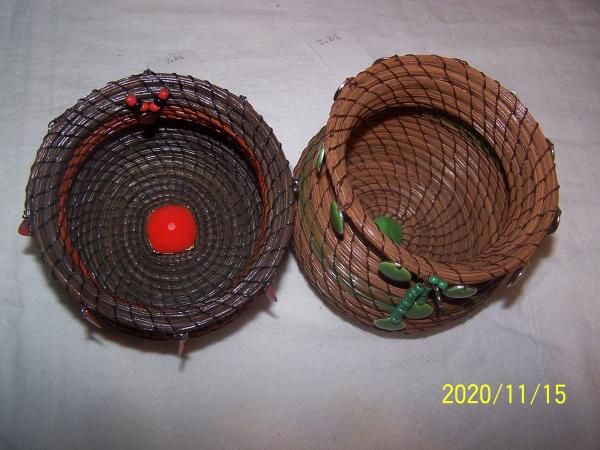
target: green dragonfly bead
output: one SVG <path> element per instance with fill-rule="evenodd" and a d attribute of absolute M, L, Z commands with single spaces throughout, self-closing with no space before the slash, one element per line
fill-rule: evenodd
<path fill-rule="evenodd" d="M 424 287 L 419 283 L 410 288 L 404 295 L 402 299 L 398 305 L 394 309 L 390 317 L 399 319 L 403 317 L 406 313 L 413 305 L 417 299 L 424 291 Z"/>
<path fill-rule="evenodd" d="M 427 303 L 428 296 L 432 289 L 425 286 L 423 290 L 409 310 L 406 312 L 405 317 L 411 319 L 422 319 L 428 317 L 432 314 L 433 310 L 432 306 Z"/>
<path fill-rule="evenodd" d="M 427 296 L 431 289 L 422 285 L 421 283 L 417 283 L 406 291 L 400 302 L 392 311 L 389 318 L 376 319 L 373 324 L 378 328 L 390 331 L 403 329 L 406 325 L 402 320 L 403 317 L 418 319 L 427 317 L 431 314 L 432 310 L 431 306 L 426 303 Z M 417 305 L 417 301 L 423 302 Z M 409 312 L 415 308 L 412 314 Z"/>

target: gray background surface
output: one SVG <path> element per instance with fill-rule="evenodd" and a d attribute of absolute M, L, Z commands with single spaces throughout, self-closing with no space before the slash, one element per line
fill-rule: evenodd
<path fill-rule="evenodd" d="M 0 200 L 0 448 L 114 448 L 541 448 L 600 448 L 599 270 L 600 262 L 598 174 L 600 170 L 600 3 L 579 1 L 295 1 L 182 2 L 178 1 L 14 1 L 0 4 Z M 176 344 L 149 342 L 108 331 L 94 332 L 77 316 L 77 308 L 47 274 L 28 239 L 17 236 L 29 168 L 50 120 L 94 88 L 142 69 L 147 61 L 176 50 L 194 49 L 216 83 L 247 97 L 275 131 L 293 167 L 309 138 L 326 122 L 334 91 L 339 82 L 306 44 L 313 36 L 348 29 L 374 58 L 397 53 L 432 53 L 464 59 L 517 92 L 556 146 L 563 218 L 558 234 L 546 240 L 523 284 L 513 290 L 500 290 L 486 308 L 463 325 L 420 340 L 387 337 L 352 324 L 328 308 L 309 288 L 291 254 L 284 263 L 277 283 L 278 304 L 256 299 L 239 320 L 215 333 L 189 342 L 184 362 L 176 356 Z M 444 383 L 525 384 L 529 392 L 537 383 L 566 383 L 567 403 L 563 405 L 441 405 Z"/>

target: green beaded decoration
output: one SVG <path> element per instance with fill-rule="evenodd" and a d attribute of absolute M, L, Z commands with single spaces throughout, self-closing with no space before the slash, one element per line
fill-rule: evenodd
<path fill-rule="evenodd" d="M 415 303 L 407 313 L 406 313 L 405 317 L 409 319 L 423 319 L 429 317 L 433 312 L 433 307 L 426 303 L 422 305 Z"/>
<path fill-rule="evenodd" d="M 413 307 L 418 299 L 419 300 L 424 293 L 426 295 L 428 291 L 426 289 L 421 283 L 418 283 L 407 290 L 400 302 L 392 311 L 389 318 L 380 319 L 374 320 L 374 325 L 379 328 L 387 331 L 400 330 L 405 328 L 406 324 L 402 320 Z"/>
<path fill-rule="evenodd" d="M 324 157 L 325 153 L 324 143 L 321 143 L 318 149 L 318 151 L 316 157 L 316 166 L 317 172 L 320 172 Z"/>
<path fill-rule="evenodd" d="M 343 215 L 338 206 L 335 200 L 332 200 L 330 207 L 330 218 L 334 229 L 338 235 L 342 236 L 344 231 L 344 222 Z"/>
<path fill-rule="evenodd" d="M 441 280 L 436 276 L 434 275 L 430 275 L 428 279 L 429 284 L 433 285 L 434 286 L 438 286 Z"/>
<path fill-rule="evenodd" d="M 400 245 L 403 239 L 403 231 L 401 225 L 392 218 L 385 216 L 381 216 L 374 219 L 375 224 L 377 225 L 380 231 L 398 245 Z"/>
<path fill-rule="evenodd" d="M 433 309 L 431 305 L 427 304 L 427 300 L 428 296 L 431 291 L 431 288 L 423 286 L 423 291 L 412 306 L 406 313 L 405 317 L 411 319 L 422 319 L 428 317 L 433 313 Z"/>
<path fill-rule="evenodd" d="M 459 285 L 458 285 L 447 288 L 443 291 L 444 295 L 451 298 L 458 299 L 467 298 L 472 296 L 477 293 L 477 288 Z"/>
<path fill-rule="evenodd" d="M 441 292 L 448 287 L 447 282 L 434 275 L 430 275 L 428 279 L 429 284 L 433 286 L 434 292 L 434 303 L 439 312 L 442 307 L 442 301 Z"/>
<path fill-rule="evenodd" d="M 379 271 L 387 278 L 394 281 L 401 282 L 405 282 L 410 280 L 412 276 L 410 272 L 405 268 L 399 264 L 389 261 L 383 261 L 379 263 Z"/>
<path fill-rule="evenodd" d="M 434 275 L 430 275 L 428 279 L 429 284 L 437 288 L 446 296 L 450 298 L 458 299 L 471 297 L 477 293 L 477 288 L 473 287 L 465 286 L 461 285 L 457 285 L 449 287 L 447 282 Z"/>
<path fill-rule="evenodd" d="M 429 317 L 433 312 L 433 307 L 426 302 L 430 293 L 435 288 L 437 308 L 441 308 L 441 301 L 440 292 L 451 298 L 466 298 L 474 295 L 477 291 L 476 287 L 471 287 L 459 285 L 449 287 L 447 282 L 434 275 L 430 275 L 427 280 L 428 283 L 431 287 L 418 283 L 407 290 L 400 302 L 392 311 L 389 317 L 374 320 L 374 324 L 377 328 L 388 331 L 402 330 L 406 327 L 406 323 L 402 320 L 405 316 L 408 319 L 423 319 Z M 379 265 L 379 270 L 387 277 L 393 280 L 400 281 L 406 281 L 410 280 L 411 276 L 410 272 L 398 264 L 388 261 L 382 261 Z"/>
<path fill-rule="evenodd" d="M 431 288 L 427 287 L 428 286 L 423 286 L 423 290 L 424 289 L 420 296 L 418 297 L 415 304 L 420 305 L 422 305 L 426 304 L 429 293 L 431 292 Z"/>
<path fill-rule="evenodd" d="M 378 328 L 387 331 L 396 331 L 404 329 L 406 327 L 406 323 L 400 320 L 394 320 L 390 318 L 383 318 L 374 320 L 374 325 Z"/>

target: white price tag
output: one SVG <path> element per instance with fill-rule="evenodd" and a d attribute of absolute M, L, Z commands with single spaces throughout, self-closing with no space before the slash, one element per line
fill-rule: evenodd
<path fill-rule="evenodd" d="M 155 72 L 174 73 L 181 75 L 191 75 L 200 79 L 212 79 L 205 66 L 195 52 L 191 50 L 181 50 L 162 56 L 147 63 L 145 66 Z"/>
<path fill-rule="evenodd" d="M 356 39 L 353 35 L 346 31 L 340 31 L 328 34 L 324 34 L 313 39 L 308 42 L 310 47 L 337 78 L 341 81 L 349 77 L 355 76 L 359 72 L 370 66 L 374 60 Z"/>

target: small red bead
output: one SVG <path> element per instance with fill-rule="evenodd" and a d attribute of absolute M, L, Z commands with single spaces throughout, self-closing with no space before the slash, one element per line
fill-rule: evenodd
<path fill-rule="evenodd" d="M 161 88 L 158 93 L 157 96 L 160 100 L 165 101 L 169 98 L 170 94 L 169 90 L 166 88 Z"/>
<path fill-rule="evenodd" d="M 191 212 L 187 207 L 179 205 L 165 205 L 155 209 L 148 215 L 146 232 L 149 242 L 155 252 L 162 253 L 179 253 L 193 248 L 196 240 L 196 222 Z"/>
<path fill-rule="evenodd" d="M 146 112 L 149 108 L 149 103 L 147 102 L 143 102 L 140 107 L 140 112 Z"/>
<path fill-rule="evenodd" d="M 269 300 L 273 302 L 277 302 L 277 297 L 274 289 L 272 286 L 268 286 L 265 290 L 265 295 L 267 298 Z"/>
<path fill-rule="evenodd" d="M 18 233 L 23 236 L 31 236 L 31 232 L 27 222 L 26 220 L 23 220 L 20 225 L 18 229 Z"/>
<path fill-rule="evenodd" d="M 161 107 L 158 105 L 154 103 L 149 103 L 149 110 L 152 112 L 156 112 L 160 111 Z"/>
<path fill-rule="evenodd" d="M 132 94 L 128 94 L 125 98 L 124 103 L 130 108 L 132 108 L 136 106 L 137 102 L 137 98 Z"/>

